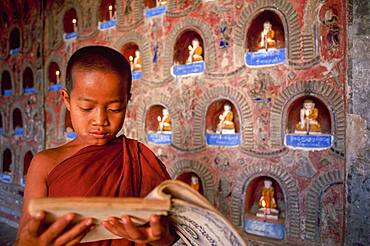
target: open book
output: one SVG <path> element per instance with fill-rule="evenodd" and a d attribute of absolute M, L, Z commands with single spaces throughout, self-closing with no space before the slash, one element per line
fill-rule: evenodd
<path fill-rule="evenodd" d="M 46 220 L 51 223 L 58 217 L 69 212 L 73 212 L 77 214 L 76 222 L 84 217 L 92 217 L 96 226 L 82 239 L 82 242 L 88 242 L 109 239 L 117 239 L 119 237 L 111 233 L 101 225 L 101 221 L 113 216 L 120 217 L 125 214 L 130 215 L 135 224 L 142 225 L 149 221 L 149 217 L 153 214 L 168 216 L 171 224 L 175 229 L 180 238 L 188 245 L 198 245 L 205 246 L 210 245 L 231 246 L 246 245 L 244 241 L 230 222 L 200 194 L 182 181 L 168 180 L 163 182 L 154 189 L 144 198 L 116 198 L 94 197 L 74 197 L 52 198 L 37 198 L 30 201 L 28 209 L 30 214 L 33 215 L 38 211 L 42 210 L 47 213 Z"/>

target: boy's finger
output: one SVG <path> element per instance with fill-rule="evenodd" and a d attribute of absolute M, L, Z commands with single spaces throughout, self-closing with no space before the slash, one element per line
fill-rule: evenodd
<path fill-rule="evenodd" d="M 27 228 L 28 232 L 31 236 L 36 237 L 38 236 L 38 232 L 43 219 L 44 219 L 45 214 L 43 212 L 39 212 L 33 217 L 31 217 L 31 219 L 29 223 L 28 224 Z"/>
<path fill-rule="evenodd" d="M 161 218 L 157 215 L 152 215 L 150 218 L 150 237 L 151 241 L 156 240 L 158 240 L 161 236 L 163 229 L 163 227 L 161 223 Z"/>
<path fill-rule="evenodd" d="M 127 233 L 125 229 L 124 225 L 115 218 L 111 218 L 107 221 L 104 221 L 103 223 L 104 227 L 110 231 L 114 234 L 118 236 L 124 237 L 125 238 L 130 239 L 130 238 Z"/>
<path fill-rule="evenodd" d="M 46 243 L 50 243 L 55 240 L 58 236 L 58 235 L 62 233 L 62 232 L 70 222 L 74 219 L 75 215 L 71 213 L 70 213 L 61 217 L 54 222 L 41 236 L 42 240 Z"/>
<path fill-rule="evenodd" d="M 88 232 L 88 228 L 93 225 L 93 220 L 90 218 L 89 218 L 82 221 L 66 232 L 55 240 L 55 245 L 65 245 L 71 242 L 76 240 L 78 237 L 81 240 L 84 235 Z"/>
<path fill-rule="evenodd" d="M 142 233 L 135 225 L 131 220 L 129 216 L 125 216 L 123 217 L 122 218 L 123 224 L 126 231 L 130 238 L 135 241 L 143 240 L 146 241 L 147 239 L 147 237 L 142 234 Z"/>

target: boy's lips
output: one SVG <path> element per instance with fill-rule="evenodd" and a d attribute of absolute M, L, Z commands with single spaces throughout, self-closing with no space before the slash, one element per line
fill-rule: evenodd
<path fill-rule="evenodd" d="M 89 134 L 90 135 L 96 138 L 104 138 L 108 136 L 109 134 L 110 133 L 99 131 L 90 131 Z"/>

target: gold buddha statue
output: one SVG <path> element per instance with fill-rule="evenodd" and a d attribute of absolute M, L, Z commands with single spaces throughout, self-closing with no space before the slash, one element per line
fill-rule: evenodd
<path fill-rule="evenodd" d="M 235 125 L 233 121 L 233 113 L 231 109 L 231 105 L 227 103 L 224 106 L 224 112 L 220 115 L 219 116 L 219 120 L 220 120 L 217 126 L 217 133 L 220 134 L 235 134 Z"/>
<path fill-rule="evenodd" d="M 142 61 L 141 54 L 139 50 L 136 50 L 135 53 L 135 57 L 131 56 L 129 57 L 131 68 L 131 70 L 137 72 L 142 70 Z"/>
<path fill-rule="evenodd" d="M 165 107 L 162 111 L 162 117 L 160 116 L 159 115 L 157 119 L 159 123 L 158 131 L 159 130 L 161 132 L 171 132 L 172 129 L 171 124 L 171 119 L 169 115 L 169 112 Z"/>
<path fill-rule="evenodd" d="M 186 63 L 190 63 L 203 61 L 202 52 L 203 54 L 203 49 L 200 45 L 200 44 L 199 40 L 195 38 L 195 39 L 192 40 L 192 44 L 188 46 L 189 51 L 189 55 Z"/>
<path fill-rule="evenodd" d="M 268 21 L 266 21 L 263 25 L 263 31 L 261 32 L 261 36 L 258 44 L 258 48 L 261 49 L 265 49 L 266 51 L 270 48 L 276 48 L 276 44 L 275 35 L 276 35 L 274 30 L 272 30 L 272 26 L 270 22 Z"/>
<path fill-rule="evenodd" d="M 275 208 L 277 208 L 277 205 L 274 196 L 274 189 L 272 186 L 272 181 L 268 179 L 267 179 L 265 180 L 264 181 L 264 186 L 261 191 L 261 196 L 259 200 L 258 204 L 260 208 L 257 213 L 257 217 L 262 217 L 270 219 L 278 219 L 278 217 L 279 211 Z"/>
<path fill-rule="evenodd" d="M 306 99 L 308 100 L 304 100 L 303 104 L 303 108 L 300 111 L 300 122 L 296 124 L 295 129 L 295 133 L 321 133 L 321 127 L 317 119 L 318 119 L 319 113 L 317 108 L 315 108 L 315 103 L 311 100 Z"/>
<path fill-rule="evenodd" d="M 193 175 L 191 177 L 191 185 L 190 183 L 191 188 L 192 188 L 197 191 L 199 192 L 200 185 L 199 182 L 199 178 L 197 176 Z"/>

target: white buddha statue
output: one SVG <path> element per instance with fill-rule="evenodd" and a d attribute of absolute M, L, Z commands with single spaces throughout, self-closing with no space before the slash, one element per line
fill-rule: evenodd
<path fill-rule="evenodd" d="M 200 44 L 199 40 L 195 38 L 195 39 L 192 40 L 192 44 L 188 46 L 189 51 L 189 55 L 186 63 L 190 63 L 203 61 L 202 52 L 203 54 L 203 49 L 200 45 Z"/>
<path fill-rule="evenodd" d="M 220 134 L 235 134 L 235 125 L 233 121 L 233 113 L 231 109 L 231 105 L 227 103 L 224 106 L 224 112 L 220 115 L 219 116 L 219 122 L 217 126 L 217 133 Z"/>
<path fill-rule="evenodd" d="M 263 30 L 260 35 L 261 35 L 260 40 L 258 46 L 259 49 L 265 49 L 266 51 L 270 48 L 276 48 L 275 32 L 276 31 L 272 30 L 272 26 L 270 22 L 266 21 L 263 25 Z"/>
<path fill-rule="evenodd" d="M 158 116 L 157 121 L 158 119 L 159 125 L 158 130 L 161 132 L 170 133 L 172 129 L 171 124 L 171 119 L 169 115 L 169 112 L 165 107 L 162 111 L 162 115 L 164 116 Z"/>

